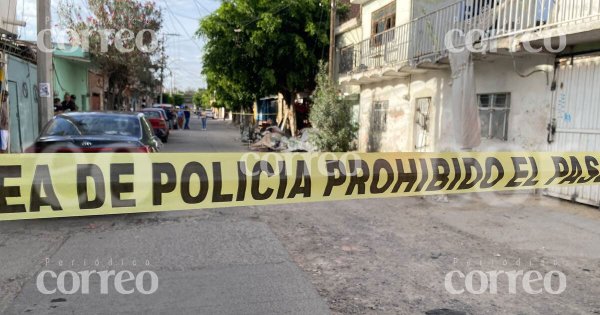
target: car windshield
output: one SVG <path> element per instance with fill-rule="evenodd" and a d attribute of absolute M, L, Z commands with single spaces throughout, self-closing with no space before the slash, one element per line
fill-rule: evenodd
<path fill-rule="evenodd" d="M 99 116 L 83 115 L 81 116 L 74 116 L 67 118 L 59 117 L 53 120 L 45 130 L 43 136 L 118 136 L 141 137 L 141 128 L 138 118 L 134 116 L 125 116 L 111 115 Z"/>
<path fill-rule="evenodd" d="M 142 113 L 148 118 L 151 119 L 158 119 L 162 118 L 160 112 L 156 111 L 146 111 Z"/>

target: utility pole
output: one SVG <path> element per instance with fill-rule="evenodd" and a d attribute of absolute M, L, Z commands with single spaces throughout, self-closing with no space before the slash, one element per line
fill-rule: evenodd
<path fill-rule="evenodd" d="M 37 0 L 37 25 L 38 39 L 37 62 L 37 75 L 39 99 L 38 104 L 38 123 L 40 132 L 47 122 L 52 118 L 53 112 L 52 105 L 53 107 L 52 70 L 52 51 L 53 47 L 51 41 L 51 18 L 50 1 L 44 0 Z M 38 47 L 41 43 L 44 47 Z"/>
<path fill-rule="evenodd" d="M 175 75 L 170 69 L 171 77 L 171 84 L 170 95 L 172 98 L 174 93 L 175 79 Z"/>
<path fill-rule="evenodd" d="M 163 33 L 163 39 L 161 56 L 160 73 L 160 104 L 163 104 L 164 84 L 164 72 L 166 65 L 166 59 L 165 52 L 166 42 L 167 36 L 180 36 L 179 34 L 169 33 Z"/>
<path fill-rule="evenodd" d="M 334 79 L 335 63 L 335 56 L 336 52 L 335 48 L 336 44 L 335 35 L 337 5 L 336 0 L 331 0 L 330 28 L 330 37 L 329 60 L 329 78 L 332 83 Z"/>
<path fill-rule="evenodd" d="M 164 78 L 165 58 L 165 51 L 164 34 L 163 37 L 163 45 L 161 54 L 160 67 L 160 94 L 159 99 L 160 97 L 159 104 L 162 105 L 163 103 L 163 94 Z"/>

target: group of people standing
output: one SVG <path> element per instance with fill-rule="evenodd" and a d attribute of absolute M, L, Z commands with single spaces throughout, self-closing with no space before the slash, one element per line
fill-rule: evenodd
<path fill-rule="evenodd" d="M 55 98 L 54 101 L 54 112 L 55 114 L 63 112 L 75 112 L 79 110 L 78 106 L 76 104 L 76 97 L 75 95 L 71 95 L 67 92 L 64 96 L 64 100 L 61 102 L 59 98 Z"/>
<path fill-rule="evenodd" d="M 177 113 L 177 119 L 179 127 L 185 130 L 189 130 L 190 129 L 189 124 L 191 117 L 191 113 L 188 106 L 184 106 L 183 110 L 179 110 Z"/>
<path fill-rule="evenodd" d="M 172 119 L 176 121 L 176 124 L 173 129 L 183 129 L 188 130 L 190 129 L 189 125 L 192 114 L 191 110 L 188 106 L 184 106 L 183 109 L 176 108 L 172 111 L 166 110 L 167 114 L 167 118 L 170 122 Z M 75 112 L 79 110 L 78 106 L 76 104 L 76 96 L 66 93 L 62 102 L 59 98 L 54 98 L 54 113 L 57 114 L 65 112 Z M 207 130 L 207 117 L 205 111 L 199 110 L 198 114 L 202 122 L 202 130 Z M 141 107 L 146 108 L 145 104 Z"/>
<path fill-rule="evenodd" d="M 180 129 L 188 130 L 190 129 L 189 125 L 192 115 L 190 107 L 184 105 L 183 109 L 179 109 L 175 108 L 174 113 L 176 116 L 177 127 Z M 207 118 L 206 112 L 202 110 L 198 110 L 198 115 L 201 120 L 202 126 L 202 130 L 205 131 L 207 130 Z"/>

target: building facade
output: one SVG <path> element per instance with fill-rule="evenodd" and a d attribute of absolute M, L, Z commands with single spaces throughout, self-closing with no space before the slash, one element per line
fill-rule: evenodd
<path fill-rule="evenodd" d="M 90 84 L 89 80 L 90 64 L 90 59 L 87 53 L 83 52 L 81 48 L 64 47 L 66 49 L 56 49 L 53 54 L 53 65 L 54 81 L 53 85 L 54 91 L 54 96 L 62 100 L 66 93 L 76 96 L 76 103 L 80 111 L 86 111 L 90 110 Z"/>
<path fill-rule="evenodd" d="M 103 74 L 98 70 L 90 69 L 88 73 L 89 95 L 89 111 L 103 111 L 105 108 L 104 104 L 106 83 L 107 80 Z"/>
<path fill-rule="evenodd" d="M 17 34 L 20 27 L 24 26 L 24 22 L 16 20 L 16 1 L 1 1 L 0 8 L 1 15 L 0 20 L 0 92 L 8 92 L 8 98 L 6 103 L 1 103 L 2 111 L 7 114 L 9 120 L 0 127 L 5 136 L 0 151 L 19 153 L 33 142 L 37 136 L 38 132 L 37 70 L 34 50 L 30 44 L 17 40 Z M 7 150 L 1 150 L 6 146 Z"/>
<path fill-rule="evenodd" d="M 338 79 L 344 89 L 358 89 L 360 95 L 359 108 L 359 150 L 365 152 L 414 152 L 433 152 L 466 150 L 483 151 L 597 151 L 600 147 L 600 94 L 594 86 L 600 86 L 600 4 L 597 0 L 415 0 L 351 0 L 353 4 L 361 5 L 361 39 L 359 43 L 338 48 L 339 56 Z M 600 204 L 600 188 L 593 187 L 549 190 L 549 194 L 596 205 Z"/>

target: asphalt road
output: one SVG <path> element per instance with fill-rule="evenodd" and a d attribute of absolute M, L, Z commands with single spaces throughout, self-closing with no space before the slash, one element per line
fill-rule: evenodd
<path fill-rule="evenodd" d="M 381 199 L 315 203 L 83 218 L 10 222 L 0 222 L 0 313 L 15 314 L 140 314 L 400 314 L 452 315 L 461 314 L 600 314 L 600 210 L 525 192 L 516 194 L 492 193 L 442 197 Z M 98 294 L 102 285 L 97 278 L 90 280 L 90 294 L 42 295 L 37 288 L 36 277 L 40 271 L 89 270 L 155 271 L 160 282 L 156 294 L 119 295 L 111 288 L 107 295 Z M 565 291 L 559 294 L 525 292 L 521 276 L 516 283 L 516 294 L 511 293 L 508 276 L 497 277 L 497 292 L 451 294 L 446 288 L 445 277 L 451 272 L 483 272 L 512 271 L 548 273 L 559 271 L 567 277 Z M 208 131 L 199 131 L 199 122 L 194 118 L 191 130 L 176 130 L 166 147 L 166 152 L 229 152 L 247 150 L 240 142 L 238 129 L 224 122 L 210 121 Z M 456 278 L 455 287 L 466 289 L 466 279 Z M 551 275 L 555 290 L 559 278 Z M 479 289 L 483 282 L 475 279 L 475 287 Z M 537 290 L 543 284 L 539 281 L 533 285 Z"/>
<path fill-rule="evenodd" d="M 230 122 L 225 122 L 221 120 L 215 120 L 209 119 L 207 122 L 207 131 L 201 131 L 201 124 L 199 119 L 195 116 L 193 116 L 190 123 L 190 130 L 174 130 L 163 151 L 166 152 L 239 152 L 248 151 L 248 146 L 240 143 L 240 135 L 238 127 L 233 126 Z"/>
<path fill-rule="evenodd" d="M 291 259 L 288 253 L 266 223 L 261 222 L 250 216 L 243 219 L 227 220 L 211 211 L 185 212 L 12 222 L 0 222 L 0 313 L 9 314 L 327 314 L 328 308 L 306 276 Z M 135 277 L 145 271 L 153 271 L 159 280 L 156 293 L 146 295 L 138 290 L 131 294 L 119 294 L 112 279 L 108 281 L 106 294 L 102 294 L 102 281 L 98 274 L 89 277 L 89 295 L 80 290 L 74 294 L 42 294 L 36 281 L 41 271 L 52 271 L 59 275 L 63 272 L 110 271 L 130 271 Z M 230 152 L 247 150 L 240 142 L 237 129 L 222 121 L 209 121 L 209 131 L 200 131 L 198 119 L 193 119 L 190 130 L 175 130 L 165 148 L 165 152 Z M 58 287 L 58 280 L 48 275 L 43 284 L 50 290 Z M 73 289 L 72 273 L 65 274 L 65 291 Z M 151 290 L 153 284 L 147 272 L 148 277 L 142 280 L 143 290 Z M 126 289 L 138 288 L 131 280 Z M 240 208 L 235 211 L 245 212 L 249 209 Z"/>

